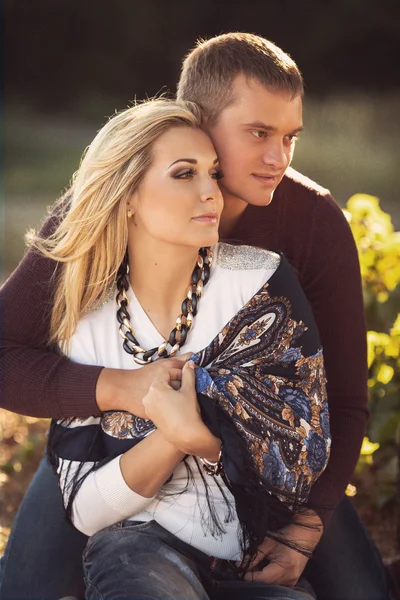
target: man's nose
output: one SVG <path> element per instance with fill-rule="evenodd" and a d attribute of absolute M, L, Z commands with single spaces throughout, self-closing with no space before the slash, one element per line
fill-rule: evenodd
<path fill-rule="evenodd" d="M 262 157 L 263 162 L 265 165 L 273 167 L 275 169 L 280 170 L 287 167 L 289 161 L 289 157 L 285 147 L 282 140 L 274 140 L 269 143 Z"/>

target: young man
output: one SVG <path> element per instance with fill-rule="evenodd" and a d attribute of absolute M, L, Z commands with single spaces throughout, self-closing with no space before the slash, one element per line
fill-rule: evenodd
<path fill-rule="evenodd" d="M 296 138 L 302 127 L 303 82 L 298 68 L 288 55 L 262 37 L 246 34 L 227 34 L 199 44 L 185 59 L 178 89 L 178 98 L 197 102 L 203 110 L 205 127 L 214 142 L 225 175 L 222 184 L 225 205 L 220 237 L 282 251 L 298 272 L 300 281 L 312 306 L 324 348 L 327 376 L 332 438 L 331 457 L 327 469 L 313 489 L 311 499 L 317 508 L 311 519 L 316 529 L 292 526 L 289 534 L 317 545 L 323 528 L 325 532 L 307 568 L 309 577 L 321 599 L 374 599 L 387 597 L 379 559 L 348 501 L 343 501 L 329 522 L 333 509 L 340 502 L 357 461 L 367 418 L 367 391 L 366 346 L 359 264 L 353 238 L 341 211 L 327 191 L 290 168 Z M 168 359 L 131 372 L 73 364 L 66 358 L 52 353 L 47 346 L 54 271 L 52 263 L 30 251 L 1 291 L 1 309 L 5 319 L 1 367 L 3 380 L 2 405 L 12 411 L 39 416 L 63 417 L 77 415 L 86 416 L 113 409 L 125 409 L 140 416 L 142 399 L 157 371 L 183 365 L 178 359 Z M 62 521 L 61 501 L 54 476 L 43 462 L 26 495 L 11 535 L 3 565 L 2 598 L 56 597 L 81 593 L 79 568 L 80 556 L 86 540 Z M 267 539 L 260 549 L 260 556 L 267 559 L 268 565 L 248 573 L 247 578 L 290 586 L 296 582 L 308 562 L 304 556 L 276 542 Z M 54 216 L 43 229 L 47 236 L 54 226 Z"/>

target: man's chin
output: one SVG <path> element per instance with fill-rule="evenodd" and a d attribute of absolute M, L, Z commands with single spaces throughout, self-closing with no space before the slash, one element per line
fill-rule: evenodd
<path fill-rule="evenodd" d="M 223 195 L 226 209 L 229 204 L 240 202 L 255 206 L 268 206 L 272 201 L 274 193 L 276 188 L 269 190 L 252 190 L 247 189 L 245 194 L 240 193 L 236 189 L 235 191 L 231 190 L 225 189 L 221 185 L 221 190 Z"/>
<path fill-rule="evenodd" d="M 250 198 L 251 197 L 246 198 L 247 203 L 251 205 L 258 206 L 267 206 L 272 202 L 275 189 L 267 193 L 265 192 L 261 194 L 255 194 Z"/>

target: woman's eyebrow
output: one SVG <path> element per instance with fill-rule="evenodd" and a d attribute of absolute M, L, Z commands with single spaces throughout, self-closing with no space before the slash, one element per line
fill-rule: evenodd
<path fill-rule="evenodd" d="M 170 167 L 179 162 L 187 162 L 193 164 L 197 164 L 197 160 L 192 158 L 182 158 L 178 159 L 171 164 Z"/>
<path fill-rule="evenodd" d="M 195 159 L 191 158 L 180 158 L 173 162 L 168 168 L 172 167 L 175 164 L 181 162 L 187 162 L 191 164 L 196 164 L 199 162 Z M 214 159 L 213 164 L 215 164 L 220 161 L 219 160 L 218 157 Z"/>

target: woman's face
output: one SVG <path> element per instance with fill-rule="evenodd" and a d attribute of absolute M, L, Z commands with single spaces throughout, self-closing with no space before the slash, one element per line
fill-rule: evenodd
<path fill-rule="evenodd" d="M 152 163 L 140 185 L 129 201 L 129 207 L 134 213 L 133 218 L 128 220 L 129 235 L 143 242 L 150 238 L 174 245 L 198 248 L 215 244 L 218 240 L 218 227 L 223 205 L 223 200 L 217 181 L 221 174 L 215 150 L 208 136 L 201 130 L 182 126 L 171 129 L 160 137 L 153 147 Z"/>

